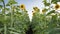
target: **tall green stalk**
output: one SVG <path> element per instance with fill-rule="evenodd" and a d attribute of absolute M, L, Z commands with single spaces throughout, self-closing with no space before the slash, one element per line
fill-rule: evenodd
<path fill-rule="evenodd" d="M 3 16 L 4 14 L 4 21 L 6 20 L 5 17 L 6 19 L 5 15 L 6 17 L 5 12 L 5 4 L 4 0 L 3 1 L 4 11 Z M 4 34 L 7 34 L 7 27 L 5 22 L 4 25 Z"/>
<path fill-rule="evenodd" d="M 14 22 L 13 18 L 14 10 L 12 4 L 11 7 L 11 29 L 13 26 Z M 11 32 L 10 34 L 12 34 Z"/>
<path fill-rule="evenodd" d="M 4 34 L 7 34 L 7 30 L 6 23 L 4 25 Z"/>
<path fill-rule="evenodd" d="M 11 5 L 11 27 L 13 27 L 13 10 Z"/>

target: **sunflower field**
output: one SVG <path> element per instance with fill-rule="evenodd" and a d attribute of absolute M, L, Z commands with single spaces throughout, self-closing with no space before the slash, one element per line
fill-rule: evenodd
<path fill-rule="evenodd" d="M 46 1 L 48 0 L 43 0 L 43 3 L 45 7 L 42 9 L 42 13 L 40 12 L 41 10 L 37 7 L 33 7 L 32 16 L 31 22 L 30 20 L 28 12 L 26 9 L 25 5 L 24 4 L 18 5 L 17 6 L 18 3 L 14 0 L 8 0 L 8 4 L 7 2 L 6 4 L 4 0 L 0 0 L 0 4 L 1 2 L 0 7 L 0 34 L 60 34 L 60 12 L 58 12 L 60 9 L 60 3 L 59 5 L 60 0 L 49 0 L 49 2 Z M 54 6 L 50 6 L 53 4 L 54 4 Z M 47 7 L 49 8 L 46 8 Z"/>

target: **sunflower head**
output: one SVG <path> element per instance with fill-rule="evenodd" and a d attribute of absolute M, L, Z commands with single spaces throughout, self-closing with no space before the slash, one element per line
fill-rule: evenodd
<path fill-rule="evenodd" d="M 56 4 L 55 7 L 56 10 L 59 9 L 59 4 Z"/>
<path fill-rule="evenodd" d="M 34 11 L 38 11 L 38 7 L 33 7 Z"/>
<path fill-rule="evenodd" d="M 23 4 L 21 4 L 20 7 L 20 9 L 24 10 L 25 9 L 25 5 Z"/>
<path fill-rule="evenodd" d="M 46 13 L 46 9 L 44 9 L 43 8 L 42 13 Z"/>

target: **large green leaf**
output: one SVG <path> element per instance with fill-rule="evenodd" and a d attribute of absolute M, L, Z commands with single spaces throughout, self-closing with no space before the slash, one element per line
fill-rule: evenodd
<path fill-rule="evenodd" d="M 55 3 L 60 2 L 60 0 L 52 0 L 51 3 L 57 4 Z"/>
<path fill-rule="evenodd" d="M 14 5 L 12 4 L 16 4 L 18 3 L 14 0 L 9 0 L 9 2 L 5 5 L 7 6 Z"/>
<path fill-rule="evenodd" d="M 56 12 L 54 11 L 56 10 L 53 10 L 47 13 L 47 15 L 49 15 Z"/>

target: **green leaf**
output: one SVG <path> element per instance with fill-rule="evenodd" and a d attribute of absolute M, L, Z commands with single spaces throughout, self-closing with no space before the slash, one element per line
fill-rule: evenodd
<path fill-rule="evenodd" d="M 2 5 L 0 5 L 0 8 L 2 8 Z"/>
<path fill-rule="evenodd" d="M 12 13 L 8 13 L 7 15 L 6 13 L 6 16 L 10 16 L 11 14 Z"/>
<path fill-rule="evenodd" d="M 16 30 L 15 28 L 10 28 L 8 29 L 16 32 L 22 32 L 20 30 Z"/>
<path fill-rule="evenodd" d="M 0 28 L 0 33 L 3 29 L 4 28 Z"/>
<path fill-rule="evenodd" d="M 51 34 L 60 34 L 60 28 L 56 28 L 54 29 L 50 32 L 48 33 Z"/>
<path fill-rule="evenodd" d="M 55 13 L 55 10 L 53 10 L 48 13 L 46 14 L 49 15 L 53 13 Z"/>
<path fill-rule="evenodd" d="M 3 0 L 0 0 L 0 2 L 3 2 Z"/>
<path fill-rule="evenodd" d="M 9 8 L 5 8 L 5 10 L 9 11 L 10 9 Z"/>
<path fill-rule="evenodd" d="M 49 6 L 50 4 L 51 3 L 47 3 L 47 0 L 43 0 L 45 6 Z"/>
<path fill-rule="evenodd" d="M 17 2 L 13 1 L 12 4 L 17 4 Z"/>
<path fill-rule="evenodd" d="M 57 4 L 55 3 L 60 2 L 60 0 L 52 0 L 51 3 Z"/>
<path fill-rule="evenodd" d="M 9 0 L 9 2 L 5 5 L 8 6 L 13 5 L 18 3 L 14 0 Z"/>
<path fill-rule="evenodd" d="M 9 2 L 7 5 L 6 3 L 6 6 L 10 6 Z"/>
<path fill-rule="evenodd" d="M 49 3 L 44 3 L 45 6 L 49 6 L 51 4 Z"/>

